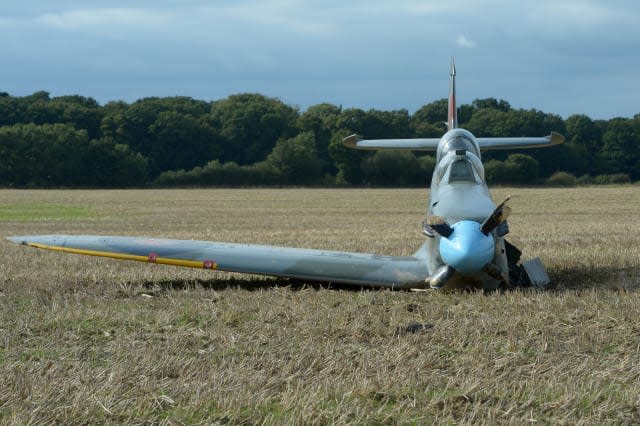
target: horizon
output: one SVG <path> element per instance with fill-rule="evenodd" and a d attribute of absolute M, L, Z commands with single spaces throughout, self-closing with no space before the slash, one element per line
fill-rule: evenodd
<path fill-rule="evenodd" d="M 76 93 L 72 93 L 55 95 L 45 90 L 37 90 L 25 95 L 16 95 L 8 92 L 8 95 L 14 97 L 27 97 L 40 92 L 44 92 L 48 93 L 51 100 L 59 97 L 74 96 L 79 96 L 96 101 L 101 108 L 109 103 L 114 102 L 123 102 L 129 105 L 145 99 L 159 98 L 187 97 L 197 101 L 212 103 L 222 100 L 232 96 L 247 94 L 254 94 L 276 99 L 297 110 L 302 114 L 310 107 L 329 102 L 321 102 L 301 108 L 300 106 L 289 103 L 277 96 L 269 96 L 261 93 L 249 92 L 234 93 L 222 98 L 214 99 L 204 99 L 187 95 L 173 95 L 159 96 L 151 95 L 136 99 L 131 100 L 117 99 L 108 100 L 104 102 L 94 97 Z M 351 106 L 347 107 L 343 105 L 328 103 L 344 110 L 352 108 L 359 109 L 366 111 L 370 110 L 389 111 L 407 110 L 410 116 L 416 113 L 422 107 L 431 103 L 442 100 L 447 100 L 446 96 L 438 99 L 434 99 L 425 103 L 414 110 L 402 107 L 394 109 L 386 109 Z M 515 106 L 506 99 L 491 97 L 486 98 L 475 98 L 469 102 L 457 103 L 458 110 L 462 106 L 471 105 L 473 101 L 493 98 L 499 102 L 506 101 L 510 106 L 512 110 L 530 110 L 534 109 L 542 112 L 546 114 L 555 114 L 554 113 L 531 107 Z M 573 115 L 585 115 L 594 121 L 599 120 L 607 121 L 619 118 L 626 119 L 634 119 L 636 115 L 640 115 L 640 113 L 636 113 L 631 116 L 616 116 L 608 118 L 600 118 L 594 117 L 581 113 L 576 113 L 565 116 L 557 114 L 564 120 Z"/>

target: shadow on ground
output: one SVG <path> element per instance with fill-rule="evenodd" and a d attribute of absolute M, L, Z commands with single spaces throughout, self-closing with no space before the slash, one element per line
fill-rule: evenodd
<path fill-rule="evenodd" d="M 363 291 L 377 291 L 381 289 L 354 285 L 308 281 L 283 278 L 262 278 L 248 279 L 234 278 L 221 280 L 215 279 L 184 280 L 180 279 L 157 281 L 129 282 L 129 285 L 156 291 L 168 291 L 201 288 L 219 291 L 230 289 L 240 289 L 248 291 L 268 290 L 274 288 L 288 288 L 293 291 L 298 291 L 303 289 L 326 290 Z M 549 290 L 556 291 L 595 290 L 634 291 L 640 290 L 640 267 L 619 268 L 607 267 L 578 268 L 574 267 L 564 268 L 552 268 L 549 273 L 553 283 Z"/>
<path fill-rule="evenodd" d="M 593 289 L 604 290 L 615 290 L 636 291 L 640 289 L 640 266 L 636 267 L 619 268 L 613 267 L 582 267 L 554 268 L 549 270 L 549 274 L 554 284 L 552 288 L 557 291 L 570 290 L 589 290 Z"/>
<path fill-rule="evenodd" d="M 325 289 L 355 291 L 370 290 L 377 290 L 376 288 L 364 287 L 356 285 L 339 284 L 335 283 L 307 281 L 283 278 L 271 278 L 239 279 L 233 278 L 222 280 L 211 279 L 205 280 L 181 280 L 145 281 L 141 283 L 132 282 L 128 284 L 145 287 L 146 289 L 161 290 L 181 290 L 186 289 L 201 288 L 213 290 L 240 289 L 248 291 L 266 290 L 278 287 L 283 288 L 288 288 L 293 291 L 298 291 L 304 289 L 327 290 Z"/>

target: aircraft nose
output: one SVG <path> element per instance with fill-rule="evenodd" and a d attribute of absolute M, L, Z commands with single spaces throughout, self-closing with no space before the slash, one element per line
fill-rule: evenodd
<path fill-rule="evenodd" d="M 481 224 L 474 221 L 463 220 L 452 225 L 453 232 L 448 238 L 442 237 L 439 244 L 440 251 L 440 255 L 445 264 L 449 265 L 459 272 L 465 274 L 472 274 L 478 272 L 488 263 L 493 259 L 495 247 L 494 239 L 490 234 L 486 235 L 481 232 Z"/>

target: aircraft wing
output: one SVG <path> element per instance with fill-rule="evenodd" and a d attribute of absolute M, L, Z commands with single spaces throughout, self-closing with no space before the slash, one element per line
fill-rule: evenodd
<path fill-rule="evenodd" d="M 481 150 L 494 149 L 515 149 L 530 148 L 543 147 L 555 145 L 562 143 L 564 141 L 564 137 L 558 133 L 552 131 L 549 136 L 541 137 L 528 137 L 506 138 L 476 138 L 477 141 Z"/>
<path fill-rule="evenodd" d="M 124 260 L 235 272 L 331 282 L 395 288 L 424 287 L 428 273 L 425 259 L 426 244 L 414 256 L 386 256 L 369 254 L 245 244 L 135 237 L 50 235 L 8 237 L 9 241 L 36 248 Z"/>
<path fill-rule="evenodd" d="M 361 136 L 354 134 L 344 139 L 343 144 L 350 148 L 365 150 L 390 149 L 399 150 L 436 151 L 440 139 L 434 138 L 395 139 L 381 139 L 363 140 Z"/>

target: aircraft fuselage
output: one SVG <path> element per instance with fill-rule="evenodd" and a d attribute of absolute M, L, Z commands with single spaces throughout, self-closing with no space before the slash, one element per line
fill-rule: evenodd
<path fill-rule="evenodd" d="M 492 213 L 496 207 L 486 184 L 479 146 L 473 135 L 464 129 L 455 128 L 449 131 L 441 138 L 437 148 L 436 163 L 432 179 L 427 211 L 427 221 L 437 217 L 442 219 L 453 228 L 453 235 L 447 238 L 436 232 L 424 232 L 428 237 L 429 254 L 427 259 L 432 279 L 441 269 L 448 267 L 453 268 L 456 272 L 447 271 L 446 287 L 475 286 L 487 289 L 496 288 L 503 284 L 508 284 L 509 272 L 503 239 L 506 223 L 484 236 L 479 227 Z M 439 286 L 437 280 L 431 279 L 431 286 Z"/>

